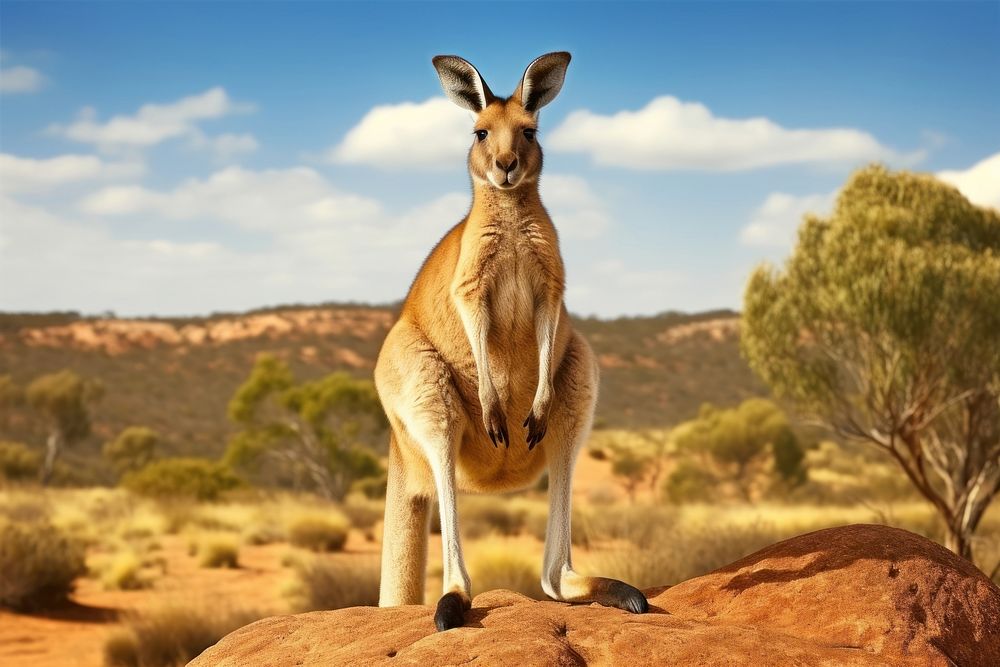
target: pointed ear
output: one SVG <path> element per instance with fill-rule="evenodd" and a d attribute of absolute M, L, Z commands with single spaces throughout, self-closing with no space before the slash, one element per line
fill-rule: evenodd
<path fill-rule="evenodd" d="M 478 113 L 487 107 L 495 98 L 475 67 L 460 57 L 448 55 L 440 55 L 431 59 L 437 71 L 443 88 L 448 98 L 457 105 Z"/>
<path fill-rule="evenodd" d="M 518 95 L 525 110 L 534 113 L 554 99 L 560 91 L 563 84 L 565 75 L 571 56 L 569 52 L 552 52 L 539 57 L 529 64 L 524 73 Z"/>

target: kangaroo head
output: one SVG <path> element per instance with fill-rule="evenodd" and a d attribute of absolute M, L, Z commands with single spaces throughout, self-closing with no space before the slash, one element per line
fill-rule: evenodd
<path fill-rule="evenodd" d="M 432 59 L 444 90 L 450 101 L 475 113 L 474 139 L 468 157 L 469 170 L 474 180 L 504 190 L 513 189 L 522 184 L 536 182 L 542 168 L 542 152 L 536 137 L 539 110 L 554 99 L 560 91 L 571 56 L 566 52 L 554 52 L 539 57 L 528 66 L 516 91 L 508 98 L 495 97 L 474 66 L 458 56 L 438 56 Z"/>

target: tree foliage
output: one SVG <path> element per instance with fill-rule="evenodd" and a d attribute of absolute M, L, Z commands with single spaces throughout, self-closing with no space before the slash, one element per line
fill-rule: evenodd
<path fill-rule="evenodd" d="M 25 481 L 29 479 L 37 479 L 41 465 L 41 458 L 39 454 L 21 443 L 8 441 L 0 441 L 0 480 L 19 481 Z"/>
<path fill-rule="evenodd" d="M 46 455 L 42 468 L 42 482 L 47 483 L 51 477 L 55 463 L 63 447 L 70 445 L 88 436 L 91 429 L 91 407 L 103 396 L 103 387 L 100 382 L 82 377 L 70 370 L 64 370 L 59 372 L 42 376 L 36 379 L 26 388 L 25 399 L 29 407 L 45 421 L 49 430 Z"/>
<path fill-rule="evenodd" d="M 797 483 L 806 479 L 803 464 L 804 454 L 785 414 L 779 407 L 767 399 L 747 399 L 735 409 L 720 409 L 710 405 L 703 405 L 698 418 L 676 429 L 675 441 L 680 452 L 704 455 L 738 486 L 745 499 L 751 499 L 752 484 L 769 460 L 773 463 L 773 470 L 783 482 Z M 683 472 L 687 479 L 694 479 L 689 468 Z"/>
<path fill-rule="evenodd" d="M 929 177 L 872 166 L 854 174 L 840 194 L 830 218 L 808 216 L 800 230 L 797 246 L 782 271 L 764 266 L 755 271 L 745 292 L 742 349 L 752 368 L 780 395 L 790 398 L 842 435 L 874 444 L 893 456 L 919 491 L 936 507 L 949 529 L 949 546 L 960 554 L 971 556 L 970 539 L 989 502 L 1000 490 L 1000 212 L 974 206 L 954 188 Z"/>
<path fill-rule="evenodd" d="M 380 475 L 381 468 L 378 458 L 363 442 L 385 429 L 385 418 L 373 384 L 338 372 L 314 381 L 297 383 L 286 363 L 273 356 L 266 354 L 259 356 L 249 378 L 239 388 L 229 404 L 229 417 L 242 428 L 230 441 L 225 460 L 235 465 L 255 465 L 265 458 L 278 461 L 299 478 L 307 480 L 312 489 L 331 499 L 343 498 L 354 480 Z"/>
<path fill-rule="evenodd" d="M 202 501 L 215 501 L 225 492 L 237 488 L 241 485 L 241 481 L 228 466 L 222 463 L 203 458 L 165 458 L 153 462 L 139 470 L 126 474 L 121 482 L 124 487 L 137 494 L 160 498 L 184 498 Z"/>
<path fill-rule="evenodd" d="M 139 426 L 132 426 L 125 429 L 113 440 L 106 443 L 101 451 L 104 457 L 120 475 L 143 468 L 154 459 L 160 440 L 159 434 L 150 428 Z"/>

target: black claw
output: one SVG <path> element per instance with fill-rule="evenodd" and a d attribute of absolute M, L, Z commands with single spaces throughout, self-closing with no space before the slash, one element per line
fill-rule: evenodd
<path fill-rule="evenodd" d="M 643 593 L 634 587 L 623 582 L 616 582 L 609 587 L 609 592 L 615 600 L 614 605 L 626 611 L 636 614 L 643 614 L 648 612 L 649 605 L 647 600 Z"/>
<path fill-rule="evenodd" d="M 438 631 L 444 631 L 455 628 L 460 627 L 464 624 L 464 611 L 470 607 L 470 605 L 466 598 L 457 592 L 451 592 L 446 594 L 439 600 L 435 614 L 434 620 Z"/>
<path fill-rule="evenodd" d="M 523 424 L 523 427 L 527 427 L 530 420 L 530 416 L 527 418 L 526 418 Z"/>
<path fill-rule="evenodd" d="M 492 430 L 488 431 L 488 433 L 491 440 L 494 445 L 494 447 L 497 447 L 497 441 L 496 436 Z"/>

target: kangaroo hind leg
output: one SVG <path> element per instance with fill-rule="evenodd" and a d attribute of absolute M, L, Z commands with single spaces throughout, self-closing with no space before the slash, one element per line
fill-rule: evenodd
<path fill-rule="evenodd" d="M 554 379 L 554 401 L 548 436 L 542 445 L 546 453 L 549 472 L 550 511 L 547 526 L 541 588 L 553 599 L 571 602 L 596 602 L 603 605 L 616 607 L 635 613 L 646 613 L 649 604 L 641 591 L 623 582 L 613 579 L 580 575 L 573 568 L 571 554 L 572 475 L 577 455 L 589 436 L 597 396 L 598 374 L 594 356 L 585 340 L 575 333 Z"/>
<path fill-rule="evenodd" d="M 387 487 L 385 502 L 385 518 L 383 524 L 382 556 L 379 603 L 381 607 L 424 603 L 424 594 L 429 524 L 429 495 L 407 484 L 407 472 L 403 462 L 403 454 L 394 434 L 390 440 Z"/>

